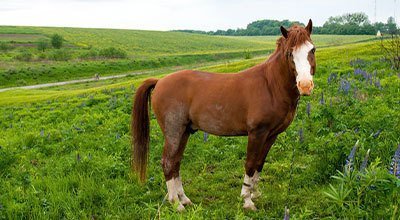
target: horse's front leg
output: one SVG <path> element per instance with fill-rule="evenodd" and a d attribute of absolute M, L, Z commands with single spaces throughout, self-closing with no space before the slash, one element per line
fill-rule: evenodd
<path fill-rule="evenodd" d="M 254 192 L 255 186 L 258 181 L 259 177 L 259 171 L 258 171 L 260 163 L 261 156 L 259 155 L 262 153 L 266 143 L 268 135 L 268 132 L 258 130 L 253 132 L 249 132 L 248 137 L 247 155 L 246 159 L 245 168 L 246 173 L 245 174 L 244 181 L 241 192 L 241 195 L 244 199 L 244 204 L 243 206 L 245 209 L 256 210 L 256 208 L 252 200 L 252 193 Z"/>
<path fill-rule="evenodd" d="M 259 191 L 258 184 L 260 177 L 260 175 L 264 165 L 266 157 L 267 156 L 270 149 L 275 141 L 277 137 L 277 135 L 273 135 L 268 137 L 265 144 L 260 151 L 260 154 L 258 155 L 257 164 L 257 169 L 253 177 L 254 179 L 254 188 L 252 193 L 251 196 L 252 199 L 255 199 L 261 196 L 261 192 Z"/>

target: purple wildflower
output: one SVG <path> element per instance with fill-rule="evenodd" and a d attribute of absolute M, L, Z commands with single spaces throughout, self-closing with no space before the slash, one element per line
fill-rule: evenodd
<path fill-rule="evenodd" d="M 324 96 L 324 93 L 322 91 L 321 96 L 321 98 L 319 102 L 322 106 L 323 105 L 325 104 Z"/>
<path fill-rule="evenodd" d="M 366 169 L 368 162 L 370 150 L 369 148 L 368 150 L 361 165 L 360 170 L 360 171 L 364 171 Z"/>
<path fill-rule="evenodd" d="M 349 94 L 347 93 L 349 92 L 351 87 L 351 83 L 348 81 L 344 79 L 341 79 L 339 88 L 339 92 L 341 91 L 345 93 L 345 94 Z"/>
<path fill-rule="evenodd" d="M 399 144 L 397 149 L 392 159 L 392 160 L 390 168 L 389 173 L 396 176 L 396 177 L 400 179 L 400 144 Z"/>
<path fill-rule="evenodd" d="M 345 130 L 335 133 L 335 135 L 336 137 L 341 135 L 347 132 L 345 131 L 347 130 Z"/>
<path fill-rule="evenodd" d="M 379 88 L 377 89 L 382 89 L 382 87 L 380 83 L 380 80 L 378 79 L 377 78 L 374 84 L 375 84 L 375 87 Z"/>
<path fill-rule="evenodd" d="M 354 161 L 356 152 L 358 147 L 359 141 L 358 139 L 356 143 L 357 144 L 355 144 L 350 153 L 347 159 L 346 160 L 345 169 L 347 172 L 351 172 L 353 169 Z"/>
<path fill-rule="evenodd" d="M 81 128 L 77 126 L 73 125 L 73 128 L 78 131 L 82 131 L 82 128 Z"/>
<path fill-rule="evenodd" d="M 367 72 L 361 69 L 358 68 L 354 70 L 354 75 L 357 76 L 362 76 L 364 78 L 368 75 Z"/>
<path fill-rule="evenodd" d="M 382 131 L 380 128 L 379 130 L 372 135 L 374 138 L 377 138 L 380 134 Z"/>
<path fill-rule="evenodd" d="M 203 137 L 203 141 L 206 142 L 208 141 L 208 133 L 204 132 Z"/>
<path fill-rule="evenodd" d="M 309 101 L 307 104 L 306 111 L 307 114 L 309 118 L 310 117 L 311 111 L 311 105 Z"/>
<path fill-rule="evenodd" d="M 298 133 L 299 135 L 299 139 L 300 143 L 303 143 L 304 139 L 304 133 L 302 128 L 301 127 Z"/>
<path fill-rule="evenodd" d="M 332 81 L 337 79 L 337 73 L 331 73 L 328 78 L 328 83 L 329 85 Z"/>
<path fill-rule="evenodd" d="M 285 210 L 284 219 L 282 220 L 289 220 L 290 218 L 289 210 L 285 205 Z"/>

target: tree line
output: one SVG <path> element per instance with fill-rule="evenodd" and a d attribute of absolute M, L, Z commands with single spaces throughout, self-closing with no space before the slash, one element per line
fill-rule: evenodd
<path fill-rule="evenodd" d="M 313 27 L 313 33 L 318 34 L 358 35 L 374 35 L 379 31 L 383 34 L 394 34 L 398 32 L 398 28 L 393 17 L 389 17 L 386 23 L 380 22 L 371 23 L 365 13 L 361 12 L 355 13 L 347 13 L 340 16 L 332 16 L 321 26 Z M 289 27 L 295 24 L 305 25 L 302 22 L 296 21 L 282 20 L 284 21 L 266 19 L 252 22 L 245 28 L 211 31 L 187 30 L 175 30 L 175 31 L 192 33 L 214 35 L 239 36 L 251 36 L 274 35 L 280 35 L 280 26 Z"/>

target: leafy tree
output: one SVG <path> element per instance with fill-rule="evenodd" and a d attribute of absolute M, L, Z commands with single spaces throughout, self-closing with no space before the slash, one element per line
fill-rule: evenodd
<path fill-rule="evenodd" d="M 51 40 L 51 44 L 54 48 L 59 49 L 61 48 L 63 44 L 63 40 L 64 40 L 62 36 L 58 34 L 54 34 L 53 36 L 52 34 Z"/>
<path fill-rule="evenodd" d="M 388 33 L 392 35 L 396 34 L 397 32 L 397 26 L 394 18 L 393 17 L 389 17 L 387 21 L 387 25 Z"/>

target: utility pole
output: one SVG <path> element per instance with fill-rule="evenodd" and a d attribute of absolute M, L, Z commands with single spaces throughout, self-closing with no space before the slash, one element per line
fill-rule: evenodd
<path fill-rule="evenodd" d="M 397 23 L 396 14 L 396 7 L 397 9 L 396 5 L 397 7 L 396 0 L 394 0 L 394 17 L 395 23 Z"/>
<path fill-rule="evenodd" d="M 376 14 L 377 8 L 377 1 L 375 0 L 374 3 L 375 3 L 374 6 L 374 21 L 376 24 L 377 20 L 377 12 Z"/>

